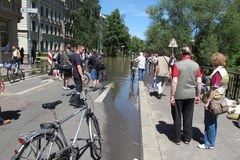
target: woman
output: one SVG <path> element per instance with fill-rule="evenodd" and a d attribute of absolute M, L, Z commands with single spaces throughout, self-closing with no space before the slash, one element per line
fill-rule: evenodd
<path fill-rule="evenodd" d="M 221 53 L 217 52 L 212 55 L 211 60 L 212 64 L 215 69 L 211 75 L 210 75 L 207 83 L 206 84 L 206 94 L 204 95 L 208 96 L 204 99 L 203 97 L 203 102 L 205 102 L 204 109 L 205 107 L 204 118 L 205 129 L 204 134 L 204 143 L 198 145 L 198 148 L 205 149 L 213 149 L 215 146 L 216 137 L 217 133 L 217 120 L 218 116 L 213 115 L 210 110 L 211 106 L 210 104 L 211 100 L 218 100 L 222 98 L 222 96 L 225 96 L 225 94 L 229 80 L 229 77 L 227 72 L 225 68 L 224 67 L 226 64 L 226 57 Z"/>

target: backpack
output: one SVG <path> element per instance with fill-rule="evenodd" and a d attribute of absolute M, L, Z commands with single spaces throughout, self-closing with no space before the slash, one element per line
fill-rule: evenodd
<path fill-rule="evenodd" d="M 97 57 L 97 69 L 100 70 L 104 70 L 105 68 L 104 62 L 102 61 L 101 57 Z"/>

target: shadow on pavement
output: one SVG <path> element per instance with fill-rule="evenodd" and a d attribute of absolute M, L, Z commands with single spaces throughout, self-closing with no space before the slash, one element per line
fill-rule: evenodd
<path fill-rule="evenodd" d="M 173 124 L 168 124 L 164 121 L 159 121 L 159 125 L 158 123 L 156 126 L 157 131 L 161 134 L 165 134 L 171 142 L 173 139 Z M 193 137 L 192 139 L 200 143 L 202 143 L 202 142 L 201 138 L 203 137 L 203 133 L 201 132 L 199 128 L 193 127 Z"/>

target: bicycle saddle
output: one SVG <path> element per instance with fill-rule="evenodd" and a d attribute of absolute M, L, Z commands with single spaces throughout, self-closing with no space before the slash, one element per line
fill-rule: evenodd
<path fill-rule="evenodd" d="M 62 101 L 60 100 L 52 102 L 49 103 L 46 103 L 42 104 L 42 108 L 47 109 L 55 109 L 55 108 L 57 105 L 62 103 Z"/>

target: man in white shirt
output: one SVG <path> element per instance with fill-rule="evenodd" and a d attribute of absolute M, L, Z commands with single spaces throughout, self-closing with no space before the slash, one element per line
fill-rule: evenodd
<path fill-rule="evenodd" d="M 140 52 L 138 57 L 135 59 L 133 60 L 136 62 L 138 62 L 138 66 L 139 80 L 142 81 L 143 81 L 144 77 L 144 73 L 146 61 L 146 59 L 143 55 L 143 52 Z"/>

